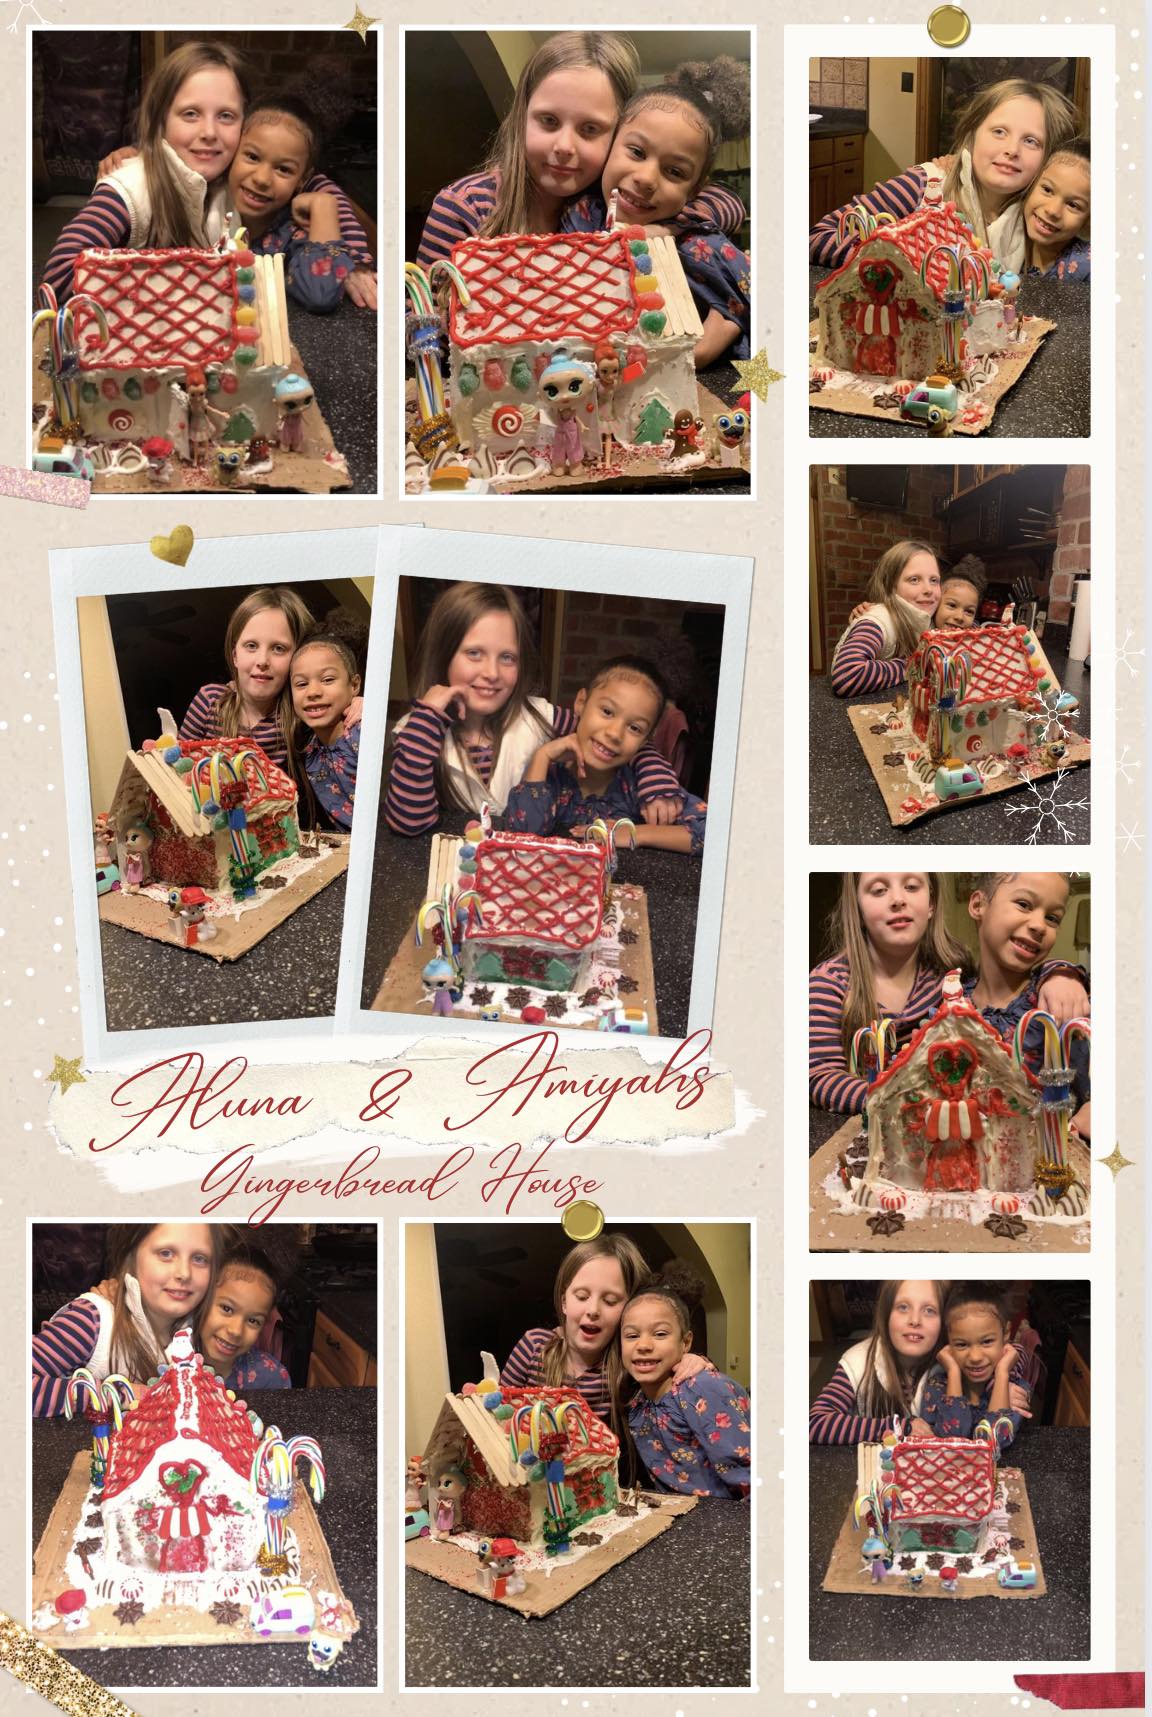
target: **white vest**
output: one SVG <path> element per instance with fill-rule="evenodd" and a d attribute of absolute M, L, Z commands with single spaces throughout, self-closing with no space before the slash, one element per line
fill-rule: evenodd
<path fill-rule="evenodd" d="M 867 1337 L 854 1345 L 841 1356 L 839 1364 L 849 1377 L 856 1395 L 858 1408 L 861 1412 L 861 1387 L 863 1383 L 867 1354 L 872 1338 Z M 889 1375 L 887 1360 L 883 1350 L 878 1343 L 875 1358 L 875 1369 L 878 1380 L 894 1399 L 902 1399 L 902 1392 L 899 1387 L 895 1387 Z M 931 1366 L 927 1366 L 917 1383 L 912 1400 L 911 1413 L 919 1414 L 923 1391 Z"/>
<path fill-rule="evenodd" d="M 88 1367 L 100 1382 L 113 1372 L 111 1348 L 113 1322 L 115 1306 L 96 1291 L 90 1291 L 77 1297 L 95 1306 L 99 1316 L 99 1326 L 95 1348 L 88 1362 Z M 144 1313 L 137 1278 L 127 1274 L 121 1281 L 120 1292 L 124 1295 L 129 1317 L 137 1332 L 153 1351 L 153 1367 L 157 1366 L 166 1358 Z"/>
<path fill-rule="evenodd" d="M 214 245 L 227 231 L 227 174 L 210 183 L 186 165 L 166 141 L 161 141 L 161 148 L 194 230 L 203 229 L 209 244 Z M 103 182 L 111 185 L 128 209 L 131 225 L 127 248 L 138 249 L 147 247 L 152 211 L 142 156 L 137 155 L 118 168 Z"/>
<path fill-rule="evenodd" d="M 526 702 L 541 717 L 542 727 L 524 710 L 504 732 L 491 781 L 487 785 L 481 780 L 469 758 L 466 749 L 449 730 L 442 746 L 442 762 L 458 801 L 478 813 L 485 802 L 495 814 L 501 814 L 505 809 L 511 790 L 521 782 L 536 750 L 551 738 L 555 714 L 554 706 L 543 699 L 532 697 Z M 410 719 L 405 715 L 393 730 L 398 733 Z"/>
<path fill-rule="evenodd" d="M 875 603 L 856 621 L 852 621 L 838 640 L 832 659 L 833 666 L 842 648 L 856 625 L 865 620 L 869 621 L 878 626 L 884 637 L 883 659 L 888 660 L 895 658 L 898 653 L 895 625 L 889 606 L 884 603 Z M 931 624 L 931 618 L 894 595 L 889 601 L 900 604 L 906 614 L 912 617 L 920 632 L 927 630 Z"/>

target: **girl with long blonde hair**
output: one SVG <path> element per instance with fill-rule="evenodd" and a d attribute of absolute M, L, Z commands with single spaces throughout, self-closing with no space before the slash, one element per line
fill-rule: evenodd
<path fill-rule="evenodd" d="M 288 679 L 293 653 L 317 624 L 304 601 L 288 586 L 276 586 L 254 589 L 234 609 L 225 632 L 224 655 L 230 679 L 200 687 L 179 727 L 180 740 L 197 741 L 218 738 L 249 737 L 278 764 L 286 767 L 296 721 Z"/>
<path fill-rule="evenodd" d="M 907 656 L 914 651 L 922 633 L 930 627 L 940 598 L 941 574 L 936 552 L 928 543 L 915 539 L 904 539 L 884 551 L 871 575 L 866 595 L 869 606 L 848 624 L 834 650 L 830 671 L 832 687 L 837 696 L 852 697 L 893 689 L 904 681 Z"/>

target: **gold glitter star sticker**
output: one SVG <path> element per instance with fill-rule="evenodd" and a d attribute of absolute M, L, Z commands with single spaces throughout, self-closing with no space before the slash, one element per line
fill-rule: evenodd
<path fill-rule="evenodd" d="M 48 1075 L 48 1080 L 58 1086 L 61 1094 L 66 1093 L 72 1085 L 86 1082 L 86 1078 L 80 1071 L 82 1057 L 67 1059 L 56 1053 L 53 1066 Z"/>
<path fill-rule="evenodd" d="M 1110 1155 L 1095 1159 L 1103 1165 L 1109 1167 L 1115 1180 L 1122 1168 L 1128 1166 L 1134 1166 L 1134 1161 L 1125 1157 L 1121 1152 L 1120 1147 L 1116 1145 Z"/>
<path fill-rule="evenodd" d="M 372 17 L 363 13 L 357 4 L 353 18 L 341 28 L 354 31 L 359 34 L 362 42 L 366 45 L 366 37 L 368 29 L 374 24 L 380 21 L 378 17 Z"/>
<path fill-rule="evenodd" d="M 784 379 L 782 373 L 776 371 L 769 366 L 765 347 L 761 348 L 750 360 L 734 360 L 734 366 L 745 386 L 755 393 L 762 402 L 766 401 L 768 388 L 774 383 Z"/>

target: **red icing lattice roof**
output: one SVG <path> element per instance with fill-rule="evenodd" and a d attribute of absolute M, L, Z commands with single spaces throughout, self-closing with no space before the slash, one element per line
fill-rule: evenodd
<path fill-rule="evenodd" d="M 948 1027 L 952 1021 L 963 1019 L 979 1029 L 985 1036 L 989 1055 L 997 1053 L 1013 1066 L 1023 1080 L 1039 1090 L 1039 1083 L 1026 1066 L 1016 1064 L 1009 1052 L 1009 1047 L 994 1026 L 963 996 L 955 1000 L 944 999 L 937 1013 L 922 1024 L 910 1040 L 869 1086 L 868 1103 L 872 1101 L 874 1094 L 908 1066 L 912 1059 L 921 1049 L 930 1033 L 941 1027 Z"/>
<path fill-rule="evenodd" d="M 246 1413 L 228 1399 L 222 1383 L 204 1369 L 202 1356 L 194 1353 L 189 1360 L 174 1363 L 124 1417 L 121 1430 L 112 1436 L 103 1496 L 105 1502 L 124 1492 L 142 1475 L 158 1450 L 170 1447 L 171 1458 L 177 1462 L 186 1456 L 188 1442 L 195 1438 L 218 1453 L 238 1476 L 247 1479 L 258 1440 Z"/>
<path fill-rule="evenodd" d="M 619 1442 L 613 1431 L 592 1410 L 579 1392 L 571 1388 L 538 1386 L 522 1388 L 510 1388 L 501 1386 L 502 1403 L 516 1408 L 537 1404 L 553 1408 L 560 1403 L 575 1403 L 576 1411 L 565 1415 L 564 1427 L 567 1443 L 562 1458 L 574 1459 L 580 1455 L 591 1453 L 613 1458 L 619 1454 Z M 513 1418 L 501 1422 L 506 1434 L 511 1438 Z"/>
<path fill-rule="evenodd" d="M 1031 696 L 1044 673 L 1043 666 L 1032 667 L 1026 641 L 1028 629 L 1021 624 L 956 630 L 931 630 L 923 634 L 912 659 L 911 674 L 923 673 L 923 656 L 929 645 L 938 645 L 951 656 L 962 649 L 968 652 L 971 663 L 970 681 L 962 704 Z"/>
<path fill-rule="evenodd" d="M 606 853 L 600 845 L 504 832 L 484 838 L 478 848 L 474 885 L 483 902 L 483 923 L 470 931 L 470 940 L 536 939 L 569 950 L 583 950 L 595 940 L 601 929 Z"/>
<path fill-rule="evenodd" d="M 985 1519 L 992 1510 L 995 1496 L 995 1468 L 992 1450 L 987 1442 L 958 1439 L 924 1438 L 897 1444 L 893 1451 L 893 1480 L 900 1493 L 899 1519 L 929 1515 L 939 1515 L 974 1523 Z"/>
<path fill-rule="evenodd" d="M 627 333 L 636 326 L 639 314 L 634 287 L 635 267 L 626 235 L 614 233 L 536 235 L 464 240 L 453 248 L 452 261 L 467 285 L 471 301 L 466 308 L 453 286 L 449 324 L 452 341 L 462 348 L 491 343 L 582 341 L 592 344 L 608 336 Z"/>
<path fill-rule="evenodd" d="M 238 305 L 235 256 L 190 249 L 90 250 L 81 253 L 74 266 L 74 293 L 87 295 L 102 308 L 108 327 L 108 340 L 100 345 L 98 319 L 89 306 L 77 305 L 74 318 L 80 369 L 154 369 L 195 367 L 229 360 L 238 345 L 236 315 Z"/>
<path fill-rule="evenodd" d="M 944 244 L 956 248 L 961 256 L 968 252 L 979 252 L 971 228 L 957 216 L 954 204 L 924 207 L 898 222 L 880 225 L 872 235 L 861 243 L 842 266 L 820 284 L 818 291 L 822 291 L 849 270 L 854 270 L 877 247 L 883 244 L 893 245 L 917 272 L 923 259 L 936 244 Z M 939 254 L 928 267 L 928 282 L 938 300 L 948 283 L 948 263 Z M 990 253 L 982 252 L 988 260 Z"/>

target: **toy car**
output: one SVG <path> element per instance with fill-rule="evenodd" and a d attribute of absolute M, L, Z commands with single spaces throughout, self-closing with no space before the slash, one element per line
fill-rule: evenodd
<path fill-rule="evenodd" d="M 33 455 L 32 468 L 36 471 L 51 474 L 58 474 L 84 478 L 90 482 L 95 478 L 95 468 L 90 456 L 69 442 L 58 450 L 37 452 Z"/>
<path fill-rule="evenodd" d="M 97 894 L 102 895 L 120 888 L 120 876 L 118 868 L 113 862 L 104 866 L 98 867 L 95 872 Z"/>
<path fill-rule="evenodd" d="M 1037 1569 L 1033 1562 L 1023 1560 L 1019 1561 L 1010 1558 L 1007 1564 L 999 1570 L 998 1583 L 1003 1587 L 1017 1589 L 1033 1588 L 1037 1582 Z"/>
<path fill-rule="evenodd" d="M 404 1523 L 404 1536 L 406 1541 L 418 1537 L 425 1537 L 430 1535 L 430 1517 L 425 1509 L 421 1508 L 406 1513 Z"/>
<path fill-rule="evenodd" d="M 601 1013 L 596 1025 L 599 1031 L 625 1033 L 637 1035 L 649 1035 L 649 1022 L 647 1012 L 643 1008 L 626 1007 L 617 1002 L 607 1007 Z"/>
<path fill-rule="evenodd" d="M 901 404 L 901 416 L 937 425 L 956 416 L 959 406 L 957 388 L 945 378 L 933 376 L 914 388 Z"/>
<path fill-rule="evenodd" d="M 980 794 L 983 784 L 980 774 L 970 765 L 951 761 L 938 768 L 934 781 L 933 790 L 939 800 L 946 801 Z"/>
<path fill-rule="evenodd" d="M 270 1637 L 274 1634 L 295 1634 L 306 1636 L 311 1634 L 315 1618 L 315 1606 L 310 1592 L 304 1586 L 287 1586 L 271 1595 L 267 1595 L 253 1603 L 250 1614 L 251 1626 L 263 1637 Z"/>

